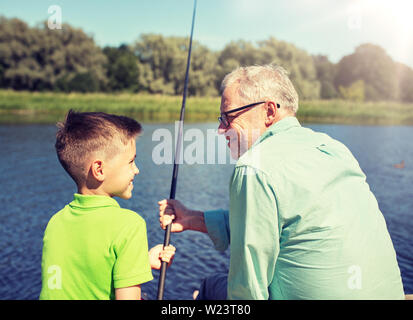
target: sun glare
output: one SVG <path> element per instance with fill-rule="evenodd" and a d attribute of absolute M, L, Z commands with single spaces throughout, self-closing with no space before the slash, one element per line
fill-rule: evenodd
<path fill-rule="evenodd" d="M 393 18 L 397 28 L 399 32 L 410 33 L 412 39 L 413 37 L 413 21 L 412 17 L 413 11 L 413 0 L 366 0 L 365 3 L 366 7 L 374 12 L 379 10 Z"/>
<path fill-rule="evenodd" d="M 404 62 L 411 61 L 413 46 L 413 21 L 412 17 L 413 9 L 413 0 L 359 0 L 354 4 L 358 5 L 362 12 L 363 26 L 366 21 L 366 28 L 368 28 L 379 36 L 383 33 L 387 33 L 386 44 L 388 52 L 394 59 L 400 62 Z M 375 25 L 375 31 L 371 28 Z M 364 14 L 366 18 L 364 22 Z"/>

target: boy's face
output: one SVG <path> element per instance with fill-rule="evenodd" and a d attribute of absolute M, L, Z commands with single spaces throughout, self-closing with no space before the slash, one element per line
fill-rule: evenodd
<path fill-rule="evenodd" d="M 125 199 L 129 199 L 132 197 L 133 181 L 134 177 L 140 172 L 135 163 L 136 153 L 136 144 L 135 139 L 131 139 L 126 147 L 122 148 L 120 152 L 107 162 L 106 160 L 105 171 L 105 178 L 102 186 L 107 194 L 112 197 L 116 196 Z"/>

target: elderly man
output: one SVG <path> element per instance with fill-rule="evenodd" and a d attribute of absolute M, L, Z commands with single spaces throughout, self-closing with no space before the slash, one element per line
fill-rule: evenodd
<path fill-rule="evenodd" d="M 298 96 L 284 69 L 276 66 L 253 66 L 237 69 L 224 78 L 221 90 L 222 94 L 219 133 L 227 136 L 232 156 L 238 158 L 230 183 L 230 212 L 220 210 L 203 212 L 188 209 L 177 200 L 163 200 L 159 202 L 162 228 L 173 220 L 172 231 L 195 230 L 208 233 L 218 250 L 224 250 L 230 245 L 230 264 L 227 284 L 222 292 L 211 293 L 211 288 L 202 289 L 203 298 L 216 299 L 224 298 L 233 299 L 404 299 L 403 287 L 394 249 L 382 214 L 356 159 L 343 144 L 322 133 L 318 133 L 301 126 L 295 116 L 298 108 Z M 218 289 L 225 282 L 218 278 L 213 289 Z"/>

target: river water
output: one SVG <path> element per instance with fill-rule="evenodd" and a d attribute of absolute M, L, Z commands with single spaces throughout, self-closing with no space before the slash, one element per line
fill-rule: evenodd
<path fill-rule="evenodd" d="M 41 287 L 41 257 L 43 232 L 50 217 L 71 200 L 76 189 L 74 184 L 59 164 L 54 149 L 55 125 L 25 125 L 21 126 L 0 126 L 0 204 L 0 299 L 38 299 Z M 383 213 L 395 247 L 406 294 L 413 292 L 413 127 L 403 126 L 362 126 L 305 124 L 309 128 L 326 133 L 344 143 L 357 158 Z M 135 179 L 132 200 L 117 199 L 121 206 L 138 212 L 146 221 L 150 247 L 163 242 L 164 231 L 159 228 L 157 200 L 169 197 L 172 164 L 160 164 L 156 151 L 162 141 L 153 138 L 170 131 L 173 139 L 175 124 L 143 124 L 144 133 L 137 141 L 137 165 L 141 172 Z M 202 133 L 205 141 L 204 159 L 207 164 L 191 163 L 191 140 L 184 143 L 184 163 L 180 166 L 176 197 L 189 207 L 201 210 L 228 208 L 228 184 L 233 167 L 227 152 L 218 164 L 212 164 L 208 157 L 215 144 L 206 138 L 217 126 L 212 123 L 185 125 L 185 132 Z M 173 266 L 167 270 L 164 299 L 191 299 L 193 290 L 197 289 L 202 279 L 210 274 L 228 269 L 229 251 L 222 253 L 215 251 L 207 235 L 190 231 L 173 235 L 171 242 L 178 248 Z M 142 286 L 146 299 L 156 299 L 158 272 L 154 271 L 154 280 Z M 392 166 L 405 160 L 405 167 L 401 169 Z M 217 163 L 220 152 L 218 141 L 215 146 Z M 160 159 L 168 160 L 166 151 Z M 159 127 L 167 130 L 160 133 Z"/>

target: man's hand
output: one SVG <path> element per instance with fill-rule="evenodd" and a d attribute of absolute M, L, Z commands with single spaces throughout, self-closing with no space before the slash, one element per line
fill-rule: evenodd
<path fill-rule="evenodd" d="M 158 202 L 160 215 L 160 224 L 162 229 L 165 229 L 168 224 L 172 223 L 171 232 L 181 232 L 185 230 L 191 230 L 198 231 L 206 233 L 207 231 L 204 220 L 204 216 L 203 212 L 199 211 L 191 210 L 185 207 L 180 201 L 171 199 L 165 199 Z"/>
<path fill-rule="evenodd" d="M 168 263 L 168 268 L 172 263 L 173 259 L 176 249 L 174 246 L 170 245 L 166 247 L 163 249 L 163 244 L 159 244 L 149 250 L 149 259 L 152 270 L 153 269 L 159 270 L 161 267 L 161 261 L 164 261 Z"/>

